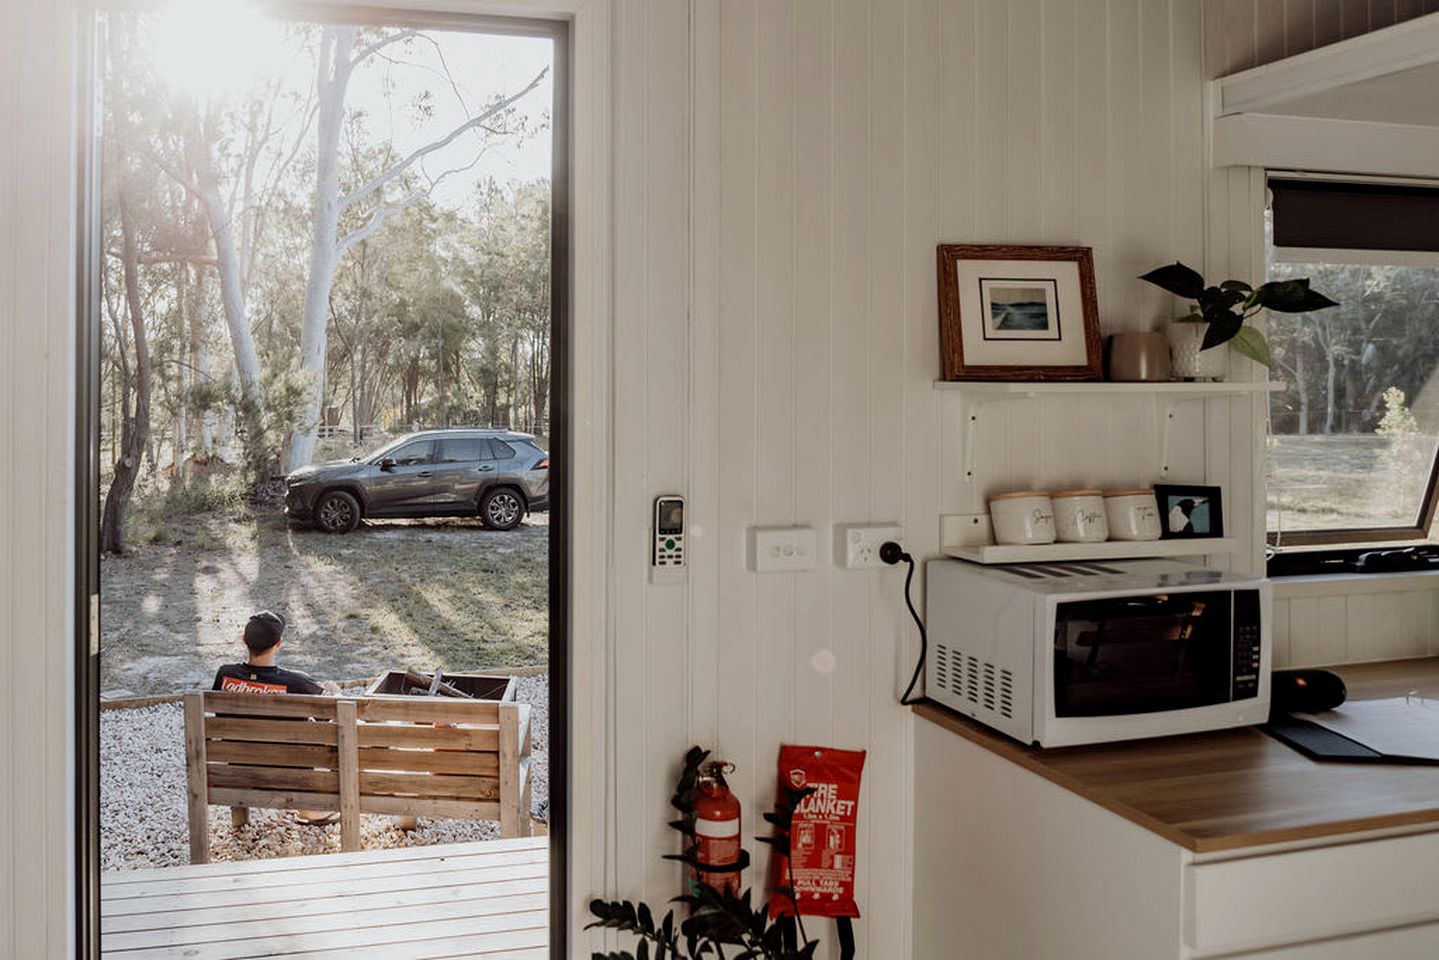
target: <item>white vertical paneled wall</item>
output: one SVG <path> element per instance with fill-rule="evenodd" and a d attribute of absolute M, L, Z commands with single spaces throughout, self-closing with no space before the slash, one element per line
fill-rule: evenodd
<path fill-rule="evenodd" d="M 902 570 L 839 570 L 829 559 L 834 523 L 898 520 L 916 557 L 938 554 L 938 515 L 977 508 L 988 490 L 1009 484 L 1153 482 L 1157 478 L 1157 412 L 1148 400 L 1024 401 L 996 406 L 978 435 L 983 476 L 967 485 L 954 472 L 959 399 L 932 389 L 939 367 L 933 246 L 939 242 L 1078 243 L 1094 247 L 1104 329 L 1150 329 L 1173 312 L 1169 299 L 1133 278 L 1172 258 L 1244 276 L 1254 257 L 1250 180 L 1207 177 L 1204 159 L 1204 5 L 1186 0 L 619 0 L 616 21 L 615 369 L 614 762 L 613 879 L 620 894 L 660 899 L 678 889 L 677 871 L 656 859 L 677 846 L 666 828 L 668 789 L 685 745 L 699 741 L 738 765 L 732 783 L 746 807 L 746 835 L 764 832 L 758 814 L 772 803 L 777 748 L 785 741 L 867 749 L 860 852 L 861 954 L 909 956 L 911 788 L 910 718 L 896 702 L 919 648 L 901 600 Z M 1235 485 L 1235 529 L 1251 535 L 1252 458 L 1229 453 L 1231 434 L 1249 437 L 1250 401 L 1186 404 L 1176 428 L 1175 479 Z M 648 584 L 646 542 L 651 498 L 673 490 L 689 494 L 692 525 L 687 586 Z M 821 562 L 812 572 L 755 575 L 744 566 L 748 526 L 806 524 L 819 531 Z M 1206 438 L 1224 451 L 1207 458 Z"/>
<path fill-rule="evenodd" d="M 68 872 L 74 847 L 67 828 L 71 801 L 71 689 L 69 564 L 73 361 L 73 210 L 70 196 L 75 178 L 70 142 L 72 130 L 73 7 L 69 2 L 6 4 L 0 36 L 0 452 L 0 674 L 7 682 L 0 704 L 0 958 L 57 960 L 71 955 Z"/>

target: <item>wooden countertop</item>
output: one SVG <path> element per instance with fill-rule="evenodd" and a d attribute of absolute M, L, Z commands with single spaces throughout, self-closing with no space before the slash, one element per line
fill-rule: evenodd
<path fill-rule="evenodd" d="M 928 700 L 913 709 L 923 717 L 1196 853 L 1210 852 L 1388 828 L 1439 823 L 1439 766 L 1316 762 L 1254 728 L 1128 742 L 1044 750 L 1022 744 Z M 1332 668 L 1344 678 L 1350 700 L 1401 696 L 1412 690 L 1439 699 L 1439 657 L 1368 664 L 1350 664 Z"/>

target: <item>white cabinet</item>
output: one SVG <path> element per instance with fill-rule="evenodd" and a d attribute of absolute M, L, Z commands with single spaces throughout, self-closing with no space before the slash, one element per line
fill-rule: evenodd
<path fill-rule="evenodd" d="M 1204 856 L 1148 830 L 922 717 L 915 719 L 915 960 L 1150 960 L 1237 957 L 1271 960 L 1432 960 L 1439 955 L 1439 830 L 1347 842 L 1332 838 L 1321 845 L 1257 848 Z"/>

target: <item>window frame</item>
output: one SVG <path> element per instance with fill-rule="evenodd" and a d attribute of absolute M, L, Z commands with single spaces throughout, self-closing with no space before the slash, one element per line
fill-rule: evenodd
<path fill-rule="evenodd" d="M 1265 528 L 1265 540 L 1271 554 L 1284 553 L 1312 555 L 1314 568 L 1326 567 L 1359 549 L 1410 545 L 1429 540 L 1432 526 L 1439 509 L 1439 438 L 1436 439 L 1424 492 L 1420 500 L 1414 523 L 1406 526 L 1344 527 L 1283 532 Z M 1269 264 L 1275 261 L 1426 268 L 1439 268 L 1439 251 L 1395 250 L 1391 251 L 1278 246 L 1267 236 L 1265 265 L 1266 279 Z M 1312 174 L 1278 170 L 1265 170 L 1265 182 L 1272 180 L 1315 180 L 1357 184 L 1396 185 L 1419 185 L 1439 189 L 1439 180 Z M 1300 567 L 1293 575 L 1309 574 L 1308 564 L 1292 557 L 1285 565 Z"/>

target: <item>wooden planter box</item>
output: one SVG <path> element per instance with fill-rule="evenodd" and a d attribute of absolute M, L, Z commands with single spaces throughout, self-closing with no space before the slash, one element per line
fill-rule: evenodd
<path fill-rule="evenodd" d="M 459 673 L 441 675 L 444 682 L 478 699 L 505 702 L 514 702 L 518 691 L 515 677 Z M 405 672 L 392 670 L 381 675 L 366 688 L 363 696 L 387 699 L 406 699 L 425 695 L 424 693 L 406 693 Z"/>

